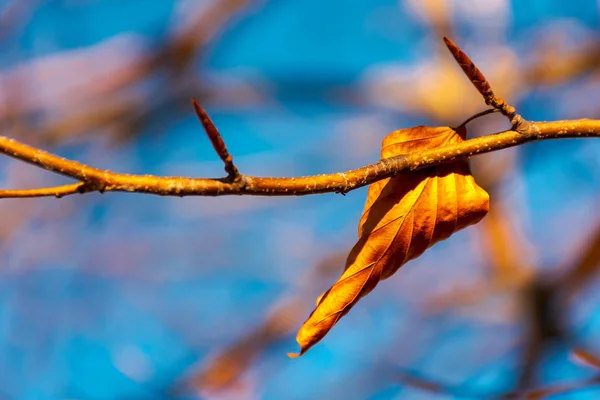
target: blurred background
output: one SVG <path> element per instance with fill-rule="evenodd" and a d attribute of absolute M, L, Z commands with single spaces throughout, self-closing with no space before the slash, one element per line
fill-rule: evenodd
<path fill-rule="evenodd" d="M 320 293 L 335 281 L 354 242 L 366 191 L 291 198 L 230 197 L 212 198 L 167 198 L 122 193 L 0 201 L 0 399 L 434 399 L 481 398 L 491 395 L 594 399 L 600 395 L 600 213 L 600 140 L 545 141 L 476 157 L 471 162 L 477 181 L 491 193 L 491 212 L 480 224 L 460 232 L 409 263 L 356 306 L 324 340 L 299 359 L 289 360 L 285 353 L 297 351 L 295 335 Z M 342 171 L 378 161 L 381 139 L 395 129 L 417 125 L 454 126 L 486 106 L 443 46 L 441 35 L 452 37 L 480 67 L 497 92 L 531 120 L 600 118 L 600 3 L 596 1 L 420 0 L 321 1 L 231 0 L 140 1 L 92 0 L 0 0 L 0 134 L 100 168 L 127 173 L 223 177 L 223 168 L 193 113 L 189 98 L 195 95 L 219 128 L 242 173 L 265 176 L 294 176 Z M 66 179 L 4 157 L 0 161 L 1 188 L 29 188 L 68 183 Z M 470 137 L 509 128 L 502 116 L 493 115 L 469 124 Z"/>

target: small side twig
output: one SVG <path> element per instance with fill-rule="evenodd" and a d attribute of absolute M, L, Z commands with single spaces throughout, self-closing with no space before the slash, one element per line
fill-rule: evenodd
<path fill-rule="evenodd" d="M 458 130 L 474 120 L 495 112 L 500 112 L 500 110 L 495 108 L 491 108 L 493 109 L 487 109 L 476 114 L 468 118 L 454 129 L 454 130 Z"/>
<path fill-rule="evenodd" d="M 469 57 L 460 49 L 458 45 L 444 35 L 443 39 L 447 47 L 463 71 L 479 92 L 483 97 L 487 105 L 492 106 L 508 118 L 516 131 L 526 134 L 532 133 L 534 129 L 534 125 L 527 121 L 517 113 L 515 108 L 507 103 L 500 97 L 494 93 L 489 83 L 483 74 Z"/>
<path fill-rule="evenodd" d="M 196 113 L 202 125 L 216 152 L 225 165 L 225 169 L 231 181 L 237 181 L 241 179 L 241 176 L 233 161 L 232 155 L 228 151 L 223 139 L 220 133 L 204 109 L 198 103 L 195 98 L 192 98 L 192 102 Z"/>
<path fill-rule="evenodd" d="M 487 394 L 483 393 L 472 392 L 463 387 L 458 387 L 442 383 L 408 370 L 400 370 L 396 375 L 396 380 L 408 386 L 420 389 L 430 393 L 462 398 L 473 399 L 505 400 L 530 399 L 540 399 L 553 395 L 570 393 L 600 384 L 600 375 L 596 374 L 588 378 L 530 389 L 522 391 L 511 391 L 500 393 L 491 393 Z"/>
<path fill-rule="evenodd" d="M 22 198 L 45 197 L 53 197 L 60 198 L 67 195 L 78 194 L 76 193 L 82 194 L 96 190 L 93 187 L 85 182 L 77 183 L 59 186 L 44 188 L 13 190 L 0 190 L 0 198 Z"/>

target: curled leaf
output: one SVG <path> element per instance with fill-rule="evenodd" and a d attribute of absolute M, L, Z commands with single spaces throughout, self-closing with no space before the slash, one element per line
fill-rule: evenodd
<path fill-rule="evenodd" d="M 336 323 L 364 296 L 373 290 L 380 280 L 389 278 L 406 262 L 419 256 L 429 247 L 461 229 L 480 221 L 488 213 L 489 195 L 476 184 L 470 172 L 467 159 L 453 162 L 410 172 L 376 182 L 369 187 L 364 212 L 359 223 L 358 235 L 359 239 L 348 255 L 344 272 L 334 285 L 317 300 L 316 308 L 298 332 L 297 341 L 301 347 L 301 354 L 288 354 L 292 357 L 301 355 L 323 338 Z M 393 132 L 384 139 L 381 156 L 385 158 L 455 144 L 463 140 L 466 133 L 464 127 L 457 131 L 448 127 L 431 127 L 419 126 Z"/>

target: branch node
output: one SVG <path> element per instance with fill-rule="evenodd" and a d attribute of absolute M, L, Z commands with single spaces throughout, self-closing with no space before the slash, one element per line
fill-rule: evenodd
<path fill-rule="evenodd" d="M 88 188 L 88 187 L 85 183 L 77 187 L 77 189 L 76 189 L 79 194 L 83 194 L 89 191 Z M 57 195 L 57 197 L 63 197 L 58 195 Z"/>
<path fill-rule="evenodd" d="M 211 120 L 207 113 L 198 103 L 195 98 L 192 98 L 192 102 L 196 113 L 203 127 L 217 154 L 224 163 L 224 168 L 228 175 L 229 182 L 237 182 L 242 178 L 236 166 L 233 162 L 232 156 L 228 151 L 223 139 L 217 128 Z"/>
<path fill-rule="evenodd" d="M 539 132 L 539 128 L 537 127 L 535 123 L 526 120 L 516 113 L 514 119 L 510 121 L 513 125 L 513 130 L 521 134 L 528 135 L 532 135 L 537 136 Z"/>
<path fill-rule="evenodd" d="M 238 173 L 232 181 L 231 179 L 231 183 L 235 184 L 239 189 L 241 191 L 243 191 L 246 187 L 248 183 L 247 177 L 244 175 Z M 227 180 L 229 180 L 232 178 L 228 175 Z"/>

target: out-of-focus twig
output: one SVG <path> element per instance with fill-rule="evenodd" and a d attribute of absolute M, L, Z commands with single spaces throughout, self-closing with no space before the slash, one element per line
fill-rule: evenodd
<path fill-rule="evenodd" d="M 218 32 L 241 10 L 251 4 L 250 0 L 218 0 L 202 6 L 193 6 L 199 11 L 187 12 L 188 20 L 184 26 L 175 24 L 169 29 L 163 43 L 150 51 L 119 52 L 127 46 L 135 46 L 135 43 L 110 39 L 106 45 L 97 45 L 73 55 L 70 60 L 64 60 L 62 70 L 68 70 L 70 74 L 77 74 L 79 84 L 73 87 L 77 96 L 70 96 L 65 93 L 65 97 L 80 99 L 77 105 L 67 104 L 38 120 L 34 127 L 28 124 L 16 133 L 34 130 L 39 131 L 43 143 L 52 144 L 90 132 L 114 132 L 116 140 L 122 140 L 136 132 L 151 118 L 169 107 L 186 104 L 187 100 L 194 95 L 209 93 L 198 80 L 193 68 L 195 62 Z M 85 77 L 88 73 L 86 56 L 93 65 L 96 52 L 90 50 L 94 47 L 105 56 L 128 58 L 116 63 L 119 67 L 117 71 L 108 70 L 103 74 L 101 67 L 93 68 L 97 73 L 86 82 Z M 11 89 L 10 114 L 23 120 L 39 109 L 28 101 L 14 107 L 12 99 L 19 94 Z M 169 80 L 162 90 L 146 99 L 148 92 L 143 85 L 153 79 L 159 82 L 164 71 Z M 33 72 L 24 66 L 11 73 L 4 73 L 4 85 L 15 79 L 29 81 Z M 39 61 L 35 71 L 52 70 L 53 59 L 45 63 Z M 102 101 L 96 101 L 100 93 Z M 80 106 L 87 103 L 91 106 Z"/>
<path fill-rule="evenodd" d="M 579 260 L 574 265 L 574 267 L 570 268 L 558 278 L 555 281 L 555 285 L 565 292 L 565 296 L 568 298 L 582 289 L 584 285 L 592 281 L 592 278 L 600 272 L 600 220 L 586 240 L 586 244 L 579 256 Z"/>
<path fill-rule="evenodd" d="M 574 354 L 594 365 L 599 360 L 592 353 L 583 351 L 565 325 L 565 314 L 569 297 L 577 293 L 592 276 L 600 272 L 600 252 L 598 252 L 598 241 L 600 237 L 600 222 L 585 241 L 586 247 L 582 248 L 580 258 L 565 272 L 552 279 L 545 279 L 531 274 L 531 268 L 527 266 L 519 266 L 518 256 L 523 253 L 505 236 L 494 236 L 494 230 L 490 230 L 487 237 L 504 250 L 503 257 L 494 257 L 497 252 L 491 251 L 491 259 L 500 261 L 499 266 L 507 265 L 498 269 L 500 273 L 492 275 L 491 283 L 469 288 L 463 288 L 461 296 L 472 296 L 472 302 L 480 301 L 484 298 L 496 294 L 501 290 L 510 290 L 514 291 L 524 312 L 523 319 L 526 327 L 522 342 L 523 351 L 517 385 L 514 393 L 525 397 L 527 392 L 533 396 L 550 394 L 573 390 L 580 386 L 559 386 L 541 390 L 531 390 L 535 385 L 535 374 L 542 356 L 549 343 L 559 342 L 573 349 Z M 450 297 L 443 297 L 447 300 L 438 299 L 436 303 L 443 304 L 446 309 L 457 302 Z M 507 263 L 505 256 L 518 258 Z M 505 276 L 502 271 L 514 271 Z M 590 385 L 595 383 L 584 383 Z"/>
<path fill-rule="evenodd" d="M 535 388 L 523 391 L 513 391 L 502 393 L 493 393 L 475 392 L 468 388 L 449 385 L 407 370 L 398 371 L 396 378 L 401 382 L 409 386 L 433 393 L 462 398 L 473 399 L 505 400 L 520 399 L 540 399 L 545 398 L 551 395 L 567 393 L 591 387 L 600 384 L 600 375 L 595 376 L 577 381 Z"/>
<path fill-rule="evenodd" d="M 185 379 L 185 386 L 191 386 L 197 390 L 208 393 L 218 392 L 230 387 L 235 384 L 243 373 L 247 371 L 255 360 L 270 346 L 292 334 L 295 328 L 297 321 L 301 319 L 310 305 L 306 299 L 315 297 L 310 293 L 304 293 L 300 296 L 284 296 L 277 304 L 273 310 L 257 328 L 253 331 L 219 352 L 216 356 L 203 363 L 198 372 L 193 372 L 191 376 Z M 315 279 L 326 279 L 335 273 L 343 264 L 346 254 L 342 252 L 337 252 L 323 257 L 303 274 L 311 283 L 311 287 L 314 287 Z M 302 288 L 301 292 L 311 292 Z M 297 282 L 303 282 L 302 277 Z"/>
<path fill-rule="evenodd" d="M 289 300 L 280 304 L 265 320 L 258 328 L 224 350 L 211 361 L 206 366 L 200 373 L 192 378 L 190 384 L 193 386 L 209 392 L 221 390 L 234 382 L 267 347 L 284 338 L 293 332 L 296 322 L 304 311 L 298 300 Z"/>

